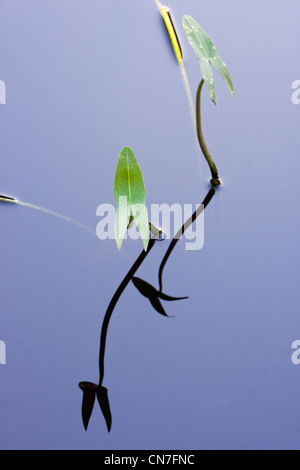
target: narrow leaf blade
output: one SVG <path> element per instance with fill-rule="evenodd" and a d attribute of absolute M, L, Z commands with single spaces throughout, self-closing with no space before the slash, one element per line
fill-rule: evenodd
<path fill-rule="evenodd" d="M 117 204 L 115 227 L 116 242 L 119 249 L 121 248 L 122 242 L 129 224 L 129 221 L 131 214 L 134 218 L 133 207 L 136 205 L 144 206 L 146 194 L 145 187 L 142 174 L 133 151 L 129 147 L 125 147 L 120 153 L 116 170 L 114 188 L 114 193 Z M 146 240 L 147 237 L 144 216 L 143 216 L 140 222 L 140 230 L 142 237 L 145 250 L 147 249 L 149 238 L 149 226 L 148 229 L 148 240 Z"/>
<path fill-rule="evenodd" d="M 188 299 L 188 297 L 187 296 L 181 297 L 176 297 L 170 296 L 166 294 L 162 293 L 164 292 L 159 292 L 159 295 L 158 295 L 162 300 L 169 301 L 174 301 Z"/>
<path fill-rule="evenodd" d="M 199 63 L 202 74 L 204 81 L 205 84 L 210 96 L 211 100 L 216 104 L 215 88 L 214 83 L 213 73 L 209 62 L 208 59 L 203 58 L 199 60 Z"/>
<path fill-rule="evenodd" d="M 130 206 L 121 203 L 117 205 L 115 223 L 115 235 L 117 246 L 120 251 L 122 243 L 129 223 L 130 217 Z M 123 198 L 120 198 L 120 202 L 121 200 Z"/>
<path fill-rule="evenodd" d="M 217 69 L 227 85 L 233 98 L 234 100 L 235 98 L 235 94 L 233 84 L 229 72 L 225 63 L 221 58 L 221 57 L 217 55 L 217 56 L 211 59 L 211 62 L 216 68 Z"/>
<path fill-rule="evenodd" d="M 97 395 L 98 402 L 101 410 L 105 419 L 108 431 L 109 432 L 110 432 L 112 423 L 112 418 L 109 401 L 108 398 L 108 391 L 105 387 L 101 386 L 98 390 Z"/>
<path fill-rule="evenodd" d="M 141 171 L 140 169 L 133 151 L 129 147 L 125 147 L 120 153 L 115 175 L 114 192 L 117 203 L 118 203 L 120 196 L 127 196 L 128 204 L 145 203 L 145 187 Z"/>
<path fill-rule="evenodd" d="M 143 204 L 134 204 L 131 208 L 132 212 L 137 228 L 140 233 L 143 243 L 145 252 L 146 250 L 147 252 L 148 244 L 149 244 L 150 232 L 148 216 L 148 212 L 146 206 Z"/>
<path fill-rule="evenodd" d="M 82 417 L 83 423 L 85 430 L 87 430 L 89 422 L 93 409 L 96 396 L 96 393 L 97 387 L 95 384 L 87 382 L 80 382 L 79 386 L 83 392 L 82 409 Z"/>
<path fill-rule="evenodd" d="M 184 15 L 183 20 L 183 25 L 185 33 L 194 51 L 196 56 L 199 61 L 204 80 L 212 99 L 212 86 L 214 91 L 214 85 L 208 83 L 209 75 L 205 77 L 201 66 L 201 62 L 205 58 L 216 67 L 222 77 L 227 85 L 234 99 L 234 89 L 230 75 L 226 65 L 222 59 L 218 54 L 214 45 L 207 34 L 195 20 L 190 15 Z M 207 64 L 204 65 L 207 69 Z"/>
<path fill-rule="evenodd" d="M 159 299 L 160 298 L 164 300 L 171 301 L 180 300 L 188 297 L 182 297 L 178 298 L 172 297 L 157 291 L 152 285 L 141 279 L 133 276 L 132 281 L 135 286 L 142 295 L 149 299 L 151 304 L 156 311 L 164 316 L 168 317 Z"/>
<path fill-rule="evenodd" d="M 194 49 L 195 53 L 199 50 L 201 54 L 208 58 L 214 57 L 216 54 L 216 50 L 214 45 L 208 35 L 194 18 L 188 15 L 184 15 L 183 20 L 183 26 L 188 39 Z"/>
<path fill-rule="evenodd" d="M 158 297 L 152 297 L 149 299 L 151 304 L 156 311 L 162 315 L 166 317 L 168 317 L 168 316 L 165 311 Z"/>
<path fill-rule="evenodd" d="M 142 295 L 149 299 L 156 296 L 156 298 L 158 293 L 157 291 L 153 286 L 142 279 L 135 277 L 134 278 L 133 276 L 132 281 L 134 285 Z"/>

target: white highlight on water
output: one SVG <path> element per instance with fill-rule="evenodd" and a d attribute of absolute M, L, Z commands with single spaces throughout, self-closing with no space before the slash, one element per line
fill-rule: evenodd
<path fill-rule="evenodd" d="M 39 206 L 24 202 L 16 200 L 15 199 L 15 204 L 33 209 L 39 211 L 41 211 L 49 215 L 56 217 L 74 225 L 86 231 L 95 236 L 96 236 L 96 231 L 94 231 L 90 228 L 79 222 L 69 217 L 59 213 Z"/>
<path fill-rule="evenodd" d="M 190 86 L 186 70 L 183 63 L 179 64 L 182 77 L 186 93 L 189 106 L 194 127 L 195 129 L 196 125 L 196 121 L 195 110 L 192 95 Z"/>
<path fill-rule="evenodd" d="M 154 2 L 157 6 L 160 11 L 162 7 L 162 4 L 158 1 L 160 0 L 154 0 Z"/>

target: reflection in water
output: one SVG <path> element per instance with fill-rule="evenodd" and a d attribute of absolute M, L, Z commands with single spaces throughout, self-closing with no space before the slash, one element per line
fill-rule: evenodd
<path fill-rule="evenodd" d="M 180 238 L 188 228 L 204 210 L 212 199 L 216 191 L 211 187 L 202 204 L 183 225 L 172 240 L 163 259 L 159 268 L 159 291 L 145 281 L 134 276 L 137 271 L 150 252 L 155 243 L 156 239 L 150 239 L 147 251 L 143 250 L 119 286 L 111 300 L 104 317 L 100 338 L 99 367 L 99 385 L 89 382 L 80 382 L 78 387 L 83 391 L 82 412 L 82 419 L 85 430 L 87 430 L 88 425 L 93 409 L 96 397 L 106 422 L 108 432 L 111 429 L 112 419 L 107 390 L 103 385 L 104 375 L 104 363 L 107 334 L 109 324 L 112 314 L 117 303 L 125 289 L 131 281 L 142 295 L 149 299 L 154 309 L 165 317 L 169 317 L 166 313 L 160 301 L 160 300 L 171 301 L 186 299 L 188 297 L 172 297 L 162 292 L 162 274 L 167 261 Z"/>
<path fill-rule="evenodd" d="M 0 195 L 0 202 L 13 203 L 17 205 L 30 208 L 47 214 L 63 220 L 76 226 L 86 231 L 95 236 L 96 236 L 96 231 L 91 229 L 80 222 L 62 214 L 55 211 L 50 210 L 43 207 L 32 204 L 31 203 L 23 202 L 11 197 Z"/>
<path fill-rule="evenodd" d="M 143 250 L 119 286 L 111 300 L 104 317 L 101 332 L 100 340 L 99 363 L 99 383 L 98 385 L 88 382 L 80 382 L 79 386 L 83 392 L 82 413 L 83 423 L 86 431 L 93 408 L 96 396 L 107 425 L 108 432 L 111 428 L 111 415 L 108 397 L 107 389 L 102 386 L 104 375 L 104 364 L 106 341 L 108 328 L 111 317 L 118 300 L 140 266 L 152 249 L 155 243 L 155 239 L 150 239 L 147 251 Z"/>
<path fill-rule="evenodd" d="M 102 385 L 103 380 L 104 376 L 104 361 L 106 340 L 107 332 L 110 319 L 114 309 L 120 297 L 127 286 L 142 263 L 150 252 L 153 247 L 155 243 L 155 239 L 150 239 L 147 251 L 143 250 L 119 286 L 112 299 L 109 305 L 104 318 L 102 326 L 100 341 L 99 366 L 99 374 L 100 376 L 99 385 Z"/>
<path fill-rule="evenodd" d="M 167 301 L 172 301 L 186 299 L 189 297 L 172 297 L 156 290 L 153 286 L 139 278 L 133 276 L 132 281 L 135 286 L 141 294 L 150 300 L 150 302 L 156 311 L 163 315 L 168 317 L 168 316 L 163 308 L 159 299 Z"/>
<path fill-rule="evenodd" d="M 158 273 L 159 281 L 159 285 L 160 293 L 162 290 L 162 276 L 165 265 L 168 259 L 180 238 L 184 233 L 196 219 L 205 209 L 212 199 L 215 193 L 215 191 L 212 187 L 207 194 L 201 205 L 196 210 L 192 215 L 183 225 L 178 231 L 172 240 L 164 257 L 159 268 L 159 275 Z"/>
<path fill-rule="evenodd" d="M 89 382 L 80 382 L 79 386 L 83 392 L 82 411 L 82 417 L 85 430 L 87 430 L 88 425 L 91 414 L 92 413 L 96 397 L 96 395 L 101 410 L 105 419 L 107 426 L 108 432 L 110 431 L 111 427 L 112 420 L 109 402 L 108 399 L 108 392 L 106 388 L 102 386 Z"/>

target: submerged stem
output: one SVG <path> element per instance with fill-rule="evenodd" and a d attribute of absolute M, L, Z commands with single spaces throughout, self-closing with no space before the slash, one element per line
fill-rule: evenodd
<path fill-rule="evenodd" d="M 158 276 L 159 280 L 159 292 L 163 291 L 162 290 L 162 276 L 165 265 L 171 253 L 182 236 L 187 229 L 206 208 L 212 199 L 215 194 L 215 190 L 211 187 L 201 205 L 196 210 L 189 219 L 187 219 L 183 225 L 178 231 L 170 243 L 168 248 L 160 265 L 159 270 Z"/>
<path fill-rule="evenodd" d="M 206 145 L 204 138 L 202 129 L 201 114 L 201 93 L 204 82 L 203 78 L 200 83 L 197 91 L 196 104 L 196 121 L 197 135 L 200 146 L 206 160 L 210 168 L 212 176 L 211 182 L 212 186 L 217 186 L 221 184 L 219 178 L 217 169 L 213 159 Z"/>
<path fill-rule="evenodd" d="M 104 362 L 106 343 L 107 333 L 110 320 L 115 307 L 119 299 L 123 292 L 150 251 L 153 247 L 155 243 L 155 239 L 150 239 L 147 251 L 143 250 L 119 286 L 111 300 L 106 312 L 105 315 L 102 326 L 100 338 L 99 364 L 99 386 L 101 386 L 104 378 Z"/>

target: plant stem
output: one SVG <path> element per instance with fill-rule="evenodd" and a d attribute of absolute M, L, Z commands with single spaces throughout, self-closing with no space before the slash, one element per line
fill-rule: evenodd
<path fill-rule="evenodd" d="M 197 91 L 196 104 L 196 119 L 197 135 L 200 146 L 206 160 L 210 168 L 212 176 L 211 182 L 212 186 L 217 186 L 221 184 L 219 178 L 217 169 L 213 159 L 206 145 L 204 138 L 202 129 L 201 116 L 201 93 L 204 82 L 203 78 L 200 83 Z"/>
<path fill-rule="evenodd" d="M 143 250 L 143 251 L 137 259 L 121 283 L 115 293 L 111 300 L 106 312 L 103 322 L 101 332 L 100 340 L 99 363 L 99 386 L 102 386 L 103 381 L 104 377 L 104 362 L 106 342 L 108 328 L 111 317 L 114 309 L 120 297 L 127 286 L 142 263 L 153 247 L 155 243 L 155 239 L 150 239 L 147 251 Z"/>
<path fill-rule="evenodd" d="M 175 247 L 180 238 L 187 229 L 206 208 L 212 199 L 215 194 L 215 191 L 212 187 L 208 192 L 201 205 L 183 225 L 178 231 L 170 243 L 168 248 L 162 261 L 159 268 L 158 279 L 159 277 L 159 291 L 162 292 L 162 276 L 165 265 L 171 253 Z"/>

